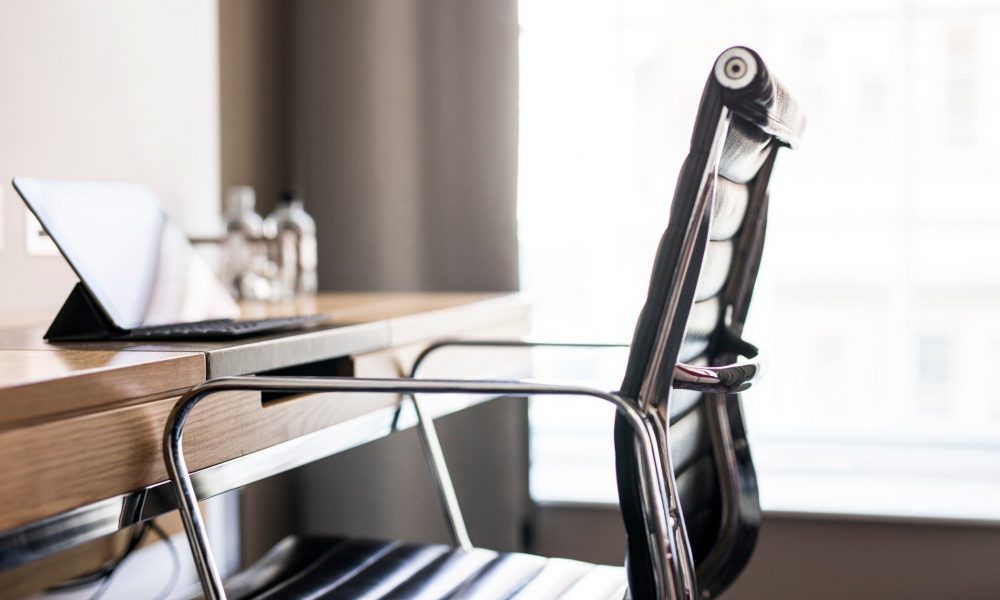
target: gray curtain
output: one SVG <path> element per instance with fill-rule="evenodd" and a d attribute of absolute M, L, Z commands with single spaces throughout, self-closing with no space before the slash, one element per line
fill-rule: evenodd
<path fill-rule="evenodd" d="M 517 137 L 517 0 L 345 0 L 300 0 L 290 5 L 285 34 L 292 82 L 288 109 L 290 126 L 288 172 L 304 193 L 307 210 L 317 219 L 320 287 L 324 290 L 422 290 L 475 291 L 514 290 L 517 286 L 516 191 Z M 251 559 L 288 530 L 436 541 L 448 540 L 415 433 L 409 430 L 248 489 L 244 505 L 246 558 Z M 474 542 L 499 549 L 519 549 L 527 499 L 526 405 L 523 401 L 494 402 L 439 421 L 439 427 Z"/>
<path fill-rule="evenodd" d="M 320 285 L 325 290 L 511 290 L 517 287 L 516 204 L 517 82 L 517 25 L 515 0 L 444 0 L 417 2 L 410 0 L 297 1 L 291 38 L 295 82 L 293 171 L 320 226 Z"/>

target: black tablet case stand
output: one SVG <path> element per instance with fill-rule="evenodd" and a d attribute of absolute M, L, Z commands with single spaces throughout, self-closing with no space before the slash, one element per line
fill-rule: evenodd
<path fill-rule="evenodd" d="M 108 339 L 125 331 L 115 325 L 106 317 L 92 297 L 90 293 L 79 281 L 74 287 L 43 337 L 49 341 L 76 341 Z"/>

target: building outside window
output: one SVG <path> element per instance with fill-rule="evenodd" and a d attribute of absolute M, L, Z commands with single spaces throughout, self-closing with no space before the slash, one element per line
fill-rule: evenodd
<path fill-rule="evenodd" d="M 536 337 L 629 341 L 641 303 L 704 81 L 718 52 L 733 44 L 753 46 L 798 99 L 809 119 L 801 150 L 780 155 L 774 176 L 767 248 L 746 336 L 766 351 L 768 371 L 760 387 L 744 396 L 764 510 L 979 519 L 1000 519 L 1000 400 L 992 382 L 1000 321 L 1000 200 L 991 192 L 1000 162 L 1000 111 L 1000 87 L 994 74 L 1000 61 L 1000 3 L 886 0 L 816 4 L 783 0 L 676 2 L 647 0 L 535 1 L 521 2 L 521 130 L 519 210 L 523 287 L 536 303 Z M 584 401 L 545 399 L 532 402 L 532 493 L 539 501 L 614 502 L 615 494 L 609 408 Z M 539 354 L 541 365 L 599 378 L 610 390 L 620 383 L 624 354 L 584 358 Z"/>

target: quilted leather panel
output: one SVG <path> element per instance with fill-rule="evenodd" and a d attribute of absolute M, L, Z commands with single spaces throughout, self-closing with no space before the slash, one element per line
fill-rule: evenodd
<path fill-rule="evenodd" d="M 702 413 L 697 410 L 692 410 L 676 421 L 671 426 L 671 451 L 675 474 L 682 473 L 702 456 L 711 452 L 711 446 L 707 430 L 707 425 Z"/>
<path fill-rule="evenodd" d="M 714 203 L 710 239 L 714 241 L 728 240 L 735 236 L 743 222 L 749 198 L 749 187 L 729 180 L 720 176 L 716 181 L 715 186 L 716 199 Z"/>
<path fill-rule="evenodd" d="M 729 241 L 710 241 L 708 245 L 702 265 L 695 296 L 696 301 L 708 300 L 716 297 L 722 289 L 729 274 L 733 256 L 733 243 Z"/>
<path fill-rule="evenodd" d="M 407 572 L 403 577 L 402 582 L 390 587 L 383 586 L 378 592 L 367 592 L 363 597 L 373 600 L 381 598 L 392 599 L 461 597 L 467 588 L 475 588 L 480 574 L 497 572 L 503 575 L 492 578 L 491 586 L 508 593 L 524 584 L 526 574 L 521 569 L 493 570 L 494 566 L 508 562 L 494 552 L 478 549 L 474 549 L 466 552 L 450 550 L 436 560 L 422 568 Z"/>
<path fill-rule="evenodd" d="M 736 183 L 745 184 L 749 182 L 754 178 L 770 152 L 773 138 L 759 129 L 745 122 L 738 116 L 734 116 L 732 124 L 727 134 L 724 147 L 720 157 L 718 171 L 719 175 Z"/>
<path fill-rule="evenodd" d="M 624 569 L 619 567 L 595 566 L 583 577 L 578 580 L 567 590 L 557 597 L 561 600 L 588 600 L 594 598 L 622 598 L 627 591 L 626 583 L 624 579 Z"/>
<path fill-rule="evenodd" d="M 687 330 L 686 334 L 690 337 L 708 338 L 714 331 L 718 323 L 721 306 L 717 298 L 713 297 L 699 302 L 693 306 L 688 320 Z"/>
<path fill-rule="evenodd" d="M 538 571 L 519 589 L 508 597 L 518 600 L 549 600 L 556 598 L 563 600 L 571 600 L 576 597 L 582 600 L 590 600 L 598 598 L 611 599 L 622 599 L 626 591 L 624 569 L 620 567 L 598 566 L 578 561 L 563 559 L 544 559 L 542 568 Z M 482 584 L 469 588 L 470 595 L 465 597 L 477 597 L 492 598 L 505 597 L 504 587 L 494 587 L 493 582 L 484 580 Z M 505 556 L 526 556 L 517 554 Z"/>
<path fill-rule="evenodd" d="M 718 486 L 713 455 L 710 451 L 700 455 L 682 471 L 675 473 L 677 488 L 688 529 L 689 541 L 696 563 L 707 554 L 715 543 L 719 528 L 718 512 L 721 508 L 720 497 L 720 490 Z M 702 511 L 706 512 L 706 518 L 697 524 L 691 521 L 690 517 Z"/>
<path fill-rule="evenodd" d="M 581 600 L 603 600 L 622 599 L 626 585 L 624 569 L 562 559 L 551 559 L 519 553 L 501 553 L 480 549 L 466 551 L 442 545 L 355 540 L 332 537 L 302 537 L 285 539 L 254 565 L 227 582 L 226 587 L 231 598 L 260 600 L 267 599 L 298 600 L 310 599 L 383 600 L 508 599 L 575 598 Z"/>
<path fill-rule="evenodd" d="M 701 402 L 702 396 L 700 392 L 689 390 L 675 390 L 671 406 L 671 422 L 672 426 L 681 418 L 686 415 Z M 706 363 L 703 360 L 685 361 L 696 366 Z M 672 441 L 679 443 L 681 438 L 675 438 L 672 434 Z"/>

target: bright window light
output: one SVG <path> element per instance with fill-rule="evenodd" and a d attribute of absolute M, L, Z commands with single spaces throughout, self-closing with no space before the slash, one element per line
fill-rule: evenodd
<path fill-rule="evenodd" d="M 995 75 L 1000 59 L 1000 2 L 876 0 L 817 3 L 791 1 L 533 0 L 521 2 L 521 109 L 519 211 L 523 288 L 536 303 L 536 338 L 629 340 L 646 290 L 650 267 L 688 141 L 702 87 L 717 53 L 734 43 L 754 47 L 797 98 L 809 119 L 801 149 L 780 154 L 772 183 L 768 242 L 746 336 L 766 352 L 766 380 L 744 399 L 764 510 L 1000 520 L 1000 388 L 994 382 L 1000 335 L 1000 201 L 992 192 L 1000 160 L 1000 86 Z M 584 401 L 539 400 L 532 403 L 532 496 L 541 501 L 615 501 L 609 409 Z M 624 362 L 619 357 L 602 372 L 611 388 L 619 383 Z M 589 361 L 576 369 L 582 375 L 596 372 Z"/>

